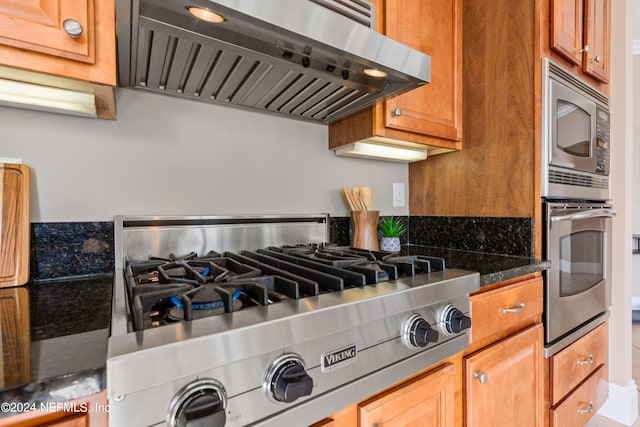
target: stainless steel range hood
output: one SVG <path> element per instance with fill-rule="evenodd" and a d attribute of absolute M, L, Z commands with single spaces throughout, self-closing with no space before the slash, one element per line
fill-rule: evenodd
<path fill-rule="evenodd" d="M 320 4 L 328 0 L 117 0 L 117 18 L 119 69 L 119 85 L 198 100 L 238 106 L 285 115 L 289 117 L 329 123 L 358 111 L 379 101 L 430 82 L 431 57 L 382 35 L 362 24 Z M 195 6 L 205 8 L 222 15 L 225 21 L 216 25 L 196 18 L 186 9 Z M 379 70 L 387 77 L 370 77 L 363 70 Z"/>

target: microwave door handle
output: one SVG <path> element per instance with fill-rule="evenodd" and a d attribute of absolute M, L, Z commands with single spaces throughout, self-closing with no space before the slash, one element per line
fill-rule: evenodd
<path fill-rule="evenodd" d="M 575 220 L 595 218 L 602 217 L 614 218 L 616 215 L 615 211 L 607 209 L 594 209 L 568 214 L 566 215 L 552 216 L 551 219 L 552 222 L 561 221 L 570 221 Z"/>

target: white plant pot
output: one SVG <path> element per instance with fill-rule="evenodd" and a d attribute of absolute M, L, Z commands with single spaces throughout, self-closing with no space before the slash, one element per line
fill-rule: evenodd
<path fill-rule="evenodd" d="M 397 252 L 401 250 L 400 238 L 398 237 L 382 237 L 380 243 L 380 249 L 384 251 Z"/>

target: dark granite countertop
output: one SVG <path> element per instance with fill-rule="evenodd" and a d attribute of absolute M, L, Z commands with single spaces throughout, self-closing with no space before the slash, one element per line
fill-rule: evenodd
<path fill-rule="evenodd" d="M 113 275 L 93 275 L 53 280 L 31 282 L 21 287 L 0 289 L 0 300 L 4 318 L 0 330 L 4 364 L 0 365 L 0 403 L 11 403 L 0 410 L 0 419 L 20 411 L 19 403 L 28 403 L 39 409 L 42 402 L 64 402 L 100 392 L 105 388 L 105 371 L 110 319 Z M 14 409 L 8 412 L 4 409 Z"/>
<path fill-rule="evenodd" d="M 480 285 L 484 286 L 537 272 L 546 270 L 550 268 L 550 261 L 528 258 L 468 251 L 415 245 L 405 245 L 402 250 L 402 254 L 415 255 L 425 255 L 443 258 L 445 261 L 445 266 L 449 268 L 455 268 L 480 272 Z"/>

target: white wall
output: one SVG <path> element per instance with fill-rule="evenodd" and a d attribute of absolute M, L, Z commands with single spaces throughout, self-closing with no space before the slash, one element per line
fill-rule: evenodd
<path fill-rule="evenodd" d="M 626 425 L 632 425 L 638 414 L 638 398 L 636 385 L 632 377 L 631 338 L 631 273 L 632 269 L 631 254 L 631 242 L 633 210 L 633 179 L 634 173 L 633 150 L 633 120 L 632 37 L 632 5 L 631 0 L 612 1 L 611 68 L 611 136 L 612 146 L 611 168 L 612 198 L 618 217 L 613 221 L 612 276 L 612 298 L 610 327 L 609 370 L 609 399 L 599 412 Z"/>
<path fill-rule="evenodd" d="M 371 186 L 374 192 L 374 208 L 380 210 L 382 215 L 407 215 L 409 208 L 392 208 L 392 182 L 408 183 L 407 164 L 337 157 L 327 149 L 328 126 L 223 106 L 219 106 L 127 89 L 117 89 L 117 121 L 95 120 L 33 111 L 0 107 L 0 157 L 20 158 L 32 168 L 31 222 L 82 221 L 108 221 L 118 214 L 140 215 L 322 213 L 348 216 L 340 191 L 343 186 Z"/>
<path fill-rule="evenodd" d="M 633 118 L 633 143 L 634 147 L 640 147 L 640 53 L 633 55 L 633 103 L 634 109 Z M 633 284 L 632 287 L 633 291 L 632 294 L 638 301 L 640 305 L 640 255 L 636 255 L 632 257 L 633 272 L 632 277 Z M 633 192 L 633 234 L 640 234 L 640 194 Z M 636 166 L 640 164 L 640 149 L 636 149 L 633 154 L 633 181 L 635 188 L 640 188 L 640 167 Z M 638 19 L 634 19 L 634 39 L 635 37 L 635 32 L 640 32 L 640 28 L 635 29 L 635 24 Z M 640 14 L 640 10 L 639 13 L 634 13 L 634 17 Z M 640 27 L 640 22 L 638 22 L 638 26 Z M 640 42 L 640 33 L 638 36 Z"/>

